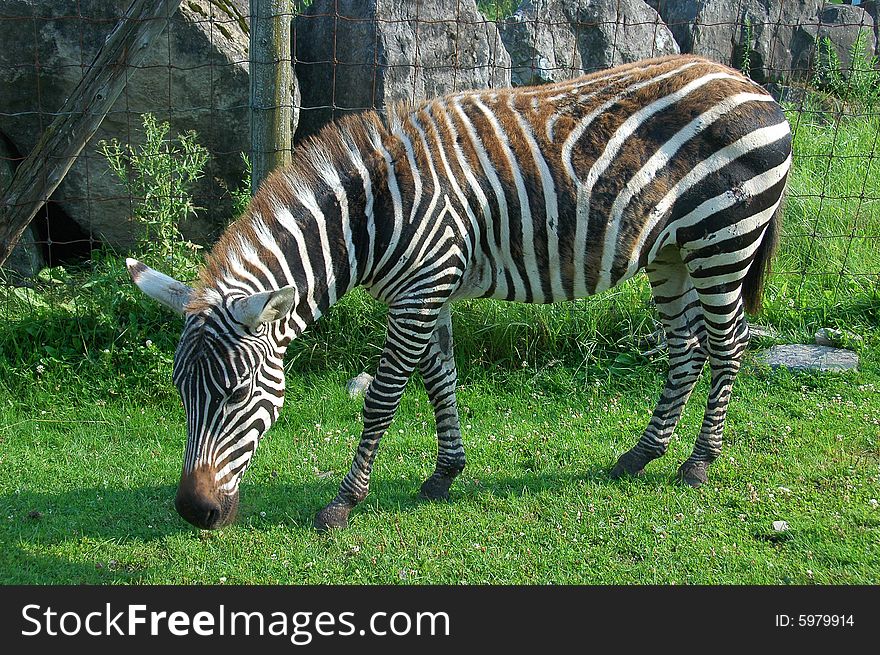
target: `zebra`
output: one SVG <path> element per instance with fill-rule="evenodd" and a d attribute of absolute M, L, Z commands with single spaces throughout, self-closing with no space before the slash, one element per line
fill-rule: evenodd
<path fill-rule="evenodd" d="M 640 475 L 648 463 L 664 454 L 684 406 L 707 362 L 712 375 L 704 418 L 691 455 L 678 468 L 679 479 L 695 487 L 706 482 L 708 467 L 719 455 L 732 385 L 749 339 L 745 312 L 756 312 L 779 236 L 781 206 L 792 156 L 790 128 L 782 109 L 763 88 L 733 69 L 696 56 L 680 55 L 650 59 L 543 86 L 457 92 L 418 104 L 356 114 L 328 126 L 299 146 L 290 165 L 272 173 L 259 188 L 245 213 L 220 235 L 192 288 L 133 259 L 126 260 L 132 280 L 147 295 L 186 317 L 172 371 L 187 417 L 187 443 L 175 504 L 181 516 L 200 528 L 217 528 L 234 520 L 240 481 L 262 436 L 278 417 L 283 401 L 285 348 L 348 291 L 359 286 L 388 306 L 387 333 L 378 369 L 364 396 L 362 437 L 336 497 L 314 516 L 318 530 L 347 527 L 351 510 L 366 497 L 378 443 L 394 417 L 409 377 L 418 369 L 435 414 L 437 445 L 436 468 L 420 488 L 421 497 L 442 501 L 466 464 L 458 415 L 450 304 L 462 298 L 494 298 L 535 304 L 571 300 L 599 293 L 645 270 L 668 345 L 669 372 L 654 413 L 637 443 L 617 459 L 610 476 Z"/>

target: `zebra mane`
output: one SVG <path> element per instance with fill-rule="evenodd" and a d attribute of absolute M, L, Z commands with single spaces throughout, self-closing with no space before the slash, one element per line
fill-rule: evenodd
<path fill-rule="evenodd" d="M 377 112 L 370 111 L 345 117 L 324 127 L 316 134 L 308 137 L 296 146 L 291 163 L 282 169 L 274 170 L 260 186 L 244 213 L 226 228 L 208 254 L 186 308 L 189 313 L 201 312 L 221 304 L 226 294 L 221 289 L 223 279 L 235 278 L 234 264 L 246 263 L 259 249 L 260 237 L 259 230 L 265 230 L 269 218 L 280 209 L 288 209 L 295 221 L 303 206 L 299 198 L 315 189 L 321 178 L 321 171 L 332 167 L 341 173 L 350 172 L 349 152 L 356 149 L 371 169 L 374 184 L 383 184 L 385 167 L 371 166 L 371 160 L 377 156 L 371 143 L 374 138 L 385 138 L 389 133 Z"/>

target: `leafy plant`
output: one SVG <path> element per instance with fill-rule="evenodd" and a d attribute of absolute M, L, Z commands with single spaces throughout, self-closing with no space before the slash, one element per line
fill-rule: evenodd
<path fill-rule="evenodd" d="M 519 4 L 519 0 L 478 0 L 477 5 L 480 12 L 490 21 L 495 21 L 503 19 L 514 14 Z"/>
<path fill-rule="evenodd" d="M 249 158 L 246 153 L 240 153 L 245 166 L 245 177 L 241 185 L 232 191 L 233 218 L 240 216 L 247 208 L 251 199 L 251 186 L 252 166 Z"/>
<path fill-rule="evenodd" d="M 189 131 L 169 139 L 170 127 L 168 122 L 157 122 L 154 116 L 148 113 L 143 115 L 144 143 L 140 146 L 122 144 L 116 139 L 99 141 L 99 150 L 132 199 L 134 217 L 144 228 L 139 237 L 136 256 L 152 264 L 160 266 L 175 276 L 191 276 L 197 265 L 196 251 L 199 247 L 183 238 L 178 228 L 184 220 L 198 211 L 192 199 L 192 186 L 202 175 L 209 156 L 207 150 L 197 142 L 195 132 Z"/>
<path fill-rule="evenodd" d="M 92 260 L 85 266 L 47 268 L 32 280 L 32 289 L 0 288 L 0 302 L 5 307 L 4 320 L 0 325 L 0 378 L 9 381 L 8 390 L 15 394 L 24 393 L 35 376 L 56 386 L 78 388 L 84 396 L 107 397 L 135 389 L 144 394 L 169 395 L 167 380 L 180 320 L 144 296 L 132 286 L 123 258 L 107 246 L 92 253 Z M 131 197 L 133 217 L 144 228 L 132 255 L 181 279 L 192 279 L 198 264 L 198 247 L 185 240 L 178 229 L 181 222 L 198 210 L 192 199 L 192 186 L 201 176 L 208 154 L 191 131 L 171 139 L 169 125 L 148 114 L 143 116 L 144 142 L 139 146 L 122 145 L 118 140 L 101 141 L 98 148 Z"/>
<path fill-rule="evenodd" d="M 307 9 L 313 4 L 313 0 L 291 0 L 290 5 L 292 13 L 295 16 L 302 13 Z"/>
<path fill-rule="evenodd" d="M 869 54 L 866 33 L 860 29 L 848 52 L 850 63 L 849 70 L 845 69 L 835 46 L 829 37 L 825 36 L 818 40 L 816 62 L 813 80 L 813 86 L 826 90 L 841 100 L 859 104 L 865 110 L 870 110 L 880 104 L 880 73 L 877 56 Z"/>
<path fill-rule="evenodd" d="M 740 62 L 740 72 L 746 76 L 751 78 L 751 50 L 754 39 L 754 29 L 750 17 L 746 16 L 744 21 L 743 30 L 743 38 L 744 42 Z"/>
<path fill-rule="evenodd" d="M 851 68 L 848 83 L 851 96 L 859 101 L 867 108 L 874 108 L 880 99 L 880 70 L 878 70 L 878 55 L 868 55 L 867 34 L 861 28 L 849 51 Z"/>

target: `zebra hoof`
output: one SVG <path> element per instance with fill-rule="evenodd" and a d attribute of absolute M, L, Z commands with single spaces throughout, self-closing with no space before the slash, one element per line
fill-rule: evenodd
<path fill-rule="evenodd" d="M 678 474 L 678 479 L 693 488 L 697 488 L 708 481 L 708 462 L 686 462 L 679 467 Z"/>
<path fill-rule="evenodd" d="M 449 501 L 449 490 L 453 481 L 452 477 L 434 474 L 421 485 L 419 496 L 424 499 L 432 501 Z"/>
<path fill-rule="evenodd" d="M 332 502 L 317 513 L 314 520 L 314 528 L 321 533 L 331 529 L 348 528 L 348 515 L 353 507 L 340 503 Z"/>
<path fill-rule="evenodd" d="M 635 454 L 630 450 L 621 455 L 610 473 L 611 479 L 618 479 L 626 474 L 634 477 L 638 477 L 644 475 L 644 467 L 647 462 L 641 457 Z"/>

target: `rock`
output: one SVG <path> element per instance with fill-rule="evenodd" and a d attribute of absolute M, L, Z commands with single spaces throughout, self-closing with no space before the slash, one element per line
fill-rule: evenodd
<path fill-rule="evenodd" d="M 513 15 L 504 20 L 501 27 L 501 34 L 511 58 L 512 67 L 511 82 L 519 86 L 570 79 L 584 73 L 646 58 L 678 53 L 679 49 L 671 33 L 655 10 L 641 0 L 621 0 L 615 3 L 596 0 L 525 0 Z"/>
<path fill-rule="evenodd" d="M 174 133 L 195 129 L 199 142 L 212 153 L 206 171 L 195 192 L 195 204 L 207 209 L 181 227 L 186 238 L 205 244 L 231 216 L 231 198 L 227 190 L 243 185 L 244 167 L 240 153 L 249 151 L 248 0 L 185 0 L 174 15 L 169 28 L 150 47 L 150 54 L 140 68 L 131 71 L 126 87 L 91 142 L 85 148 L 53 196 L 65 212 L 94 237 L 122 250 L 134 243 L 140 228 L 131 219 L 131 202 L 97 150 L 97 141 L 114 137 L 140 144 L 141 114 L 151 112 L 160 120 L 169 120 Z M 130 5 L 130 0 L 5 0 L 0 21 L 0 84 L 0 129 L 22 154 L 30 151 L 76 84 L 80 81 L 104 40 Z"/>
<path fill-rule="evenodd" d="M 749 335 L 750 341 L 761 339 L 774 339 L 778 336 L 776 330 L 771 327 L 754 324 L 749 324 Z"/>
<path fill-rule="evenodd" d="M 833 346 L 837 344 L 841 335 L 841 331 L 827 328 L 822 328 L 815 333 L 814 338 L 814 344 L 822 346 Z"/>
<path fill-rule="evenodd" d="M 365 372 L 362 373 L 347 382 L 346 389 L 352 399 L 365 394 L 369 386 L 373 380 L 374 377 Z"/>
<path fill-rule="evenodd" d="M 787 521 L 781 520 L 777 520 L 772 523 L 773 530 L 776 532 L 784 532 L 789 531 L 790 527 Z"/>
<path fill-rule="evenodd" d="M 773 368 L 783 367 L 796 372 L 809 371 L 838 372 L 857 369 L 859 361 L 858 356 L 855 352 L 849 350 L 817 345 L 801 345 L 780 345 L 769 348 L 760 354 L 760 358 L 767 364 Z"/>
<path fill-rule="evenodd" d="M 826 346 L 840 346 L 847 343 L 858 343 L 862 341 L 861 336 L 848 331 L 829 328 L 822 328 L 814 334 L 814 341 L 817 345 Z"/>
<path fill-rule="evenodd" d="M 876 48 L 876 41 L 874 20 L 870 14 L 860 7 L 849 5 L 825 5 L 818 14 L 819 24 L 817 37 L 819 70 L 827 69 L 830 64 L 842 72 L 844 78 L 848 78 L 854 66 L 867 67 L 866 61 L 874 55 Z M 864 45 L 862 52 L 866 58 L 860 62 L 853 62 L 851 56 L 852 49 L 861 33 Z M 833 46 L 838 62 L 830 61 L 824 44 L 826 40 Z"/>
<path fill-rule="evenodd" d="M 684 0 L 680 2 L 658 2 L 658 11 L 674 36 L 682 52 L 703 55 L 740 70 L 747 55 L 750 75 L 759 82 L 786 80 L 808 77 L 815 47 L 820 0 L 743 0 L 736 2 L 725 0 Z"/>
<path fill-rule="evenodd" d="M 302 92 L 302 109 L 297 140 L 314 133 L 327 123 L 349 113 L 370 109 L 381 110 L 396 101 L 410 103 L 459 90 L 508 87 L 510 82 L 510 61 L 494 23 L 489 21 L 478 11 L 474 0 L 435 0 L 431 2 L 399 2 L 392 0 L 315 0 L 294 20 L 295 68 Z"/>
<path fill-rule="evenodd" d="M 27 279 L 35 276 L 46 263 L 44 259 L 43 252 L 37 232 L 32 224 L 25 229 L 16 246 L 3 265 L 3 271 L 10 274 L 9 281 L 15 284 L 25 283 Z M 4 192 L 14 176 L 16 154 L 4 139 L 0 138 L 0 195 Z"/>

